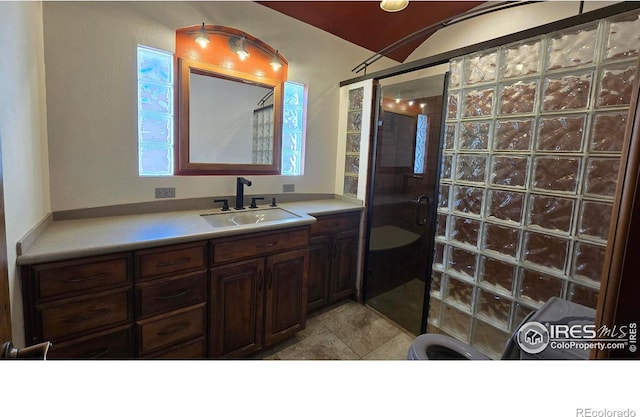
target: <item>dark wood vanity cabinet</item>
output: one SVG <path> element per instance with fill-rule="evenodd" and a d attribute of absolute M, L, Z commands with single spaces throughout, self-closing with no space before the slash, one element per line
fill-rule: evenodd
<path fill-rule="evenodd" d="M 310 262 L 308 286 L 308 303 L 307 307 L 309 312 L 317 310 L 355 294 L 357 273 L 359 232 L 361 211 L 359 211 L 340 214 L 317 216 L 317 222 L 311 225 L 310 254 Z"/>
<path fill-rule="evenodd" d="M 22 267 L 26 342 L 32 344 L 47 341 L 53 342 L 48 357 L 52 359 L 114 359 L 139 357 L 158 358 L 203 358 L 207 356 L 206 341 L 207 315 L 206 301 L 207 269 L 207 242 L 197 242 L 119 254 L 89 257 L 66 261 L 30 265 Z"/>
<path fill-rule="evenodd" d="M 206 286 L 207 268 L 207 242 L 197 242 L 138 251 L 134 253 L 135 273 L 135 291 L 137 355 L 144 358 L 177 358 L 194 359 L 206 357 L 206 345 L 203 341 L 206 334 L 207 321 Z"/>
<path fill-rule="evenodd" d="M 306 323 L 309 229 L 305 227 L 275 232 L 270 232 L 212 241 L 212 263 L 210 285 L 210 330 L 211 358 L 243 357 L 283 340 L 304 329 Z"/>
<path fill-rule="evenodd" d="M 360 212 L 340 215 L 322 216 L 312 225 L 230 236 L 211 240 L 172 245 L 129 252 L 21 266 L 24 306 L 26 342 L 30 345 L 50 340 L 53 344 L 48 357 L 74 359 L 141 358 L 158 359 L 223 358 L 245 357 L 286 339 L 305 328 L 308 304 L 319 307 L 349 296 L 355 292 L 359 219 Z"/>
<path fill-rule="evenodd" d="M 133 268 L 131 253 L 123 253 L 114 255 L 98 256 L 22 267 L 23 296 L 25 319 L 25 333 L 27 345 L 47 341 L 53 342 L 47 358 L 84 358 L 88 359 L 133 357 L 134 349 Z"/>

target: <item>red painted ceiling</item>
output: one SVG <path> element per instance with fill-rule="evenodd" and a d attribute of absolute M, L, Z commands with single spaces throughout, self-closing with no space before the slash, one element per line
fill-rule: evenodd
<path fill-rule="evenodd" d="M 258 3 L 335 35 L 341 38 L 370 50 L 375 54 L 395 42 L 425 27 L 456 16 L 484 3 L 480 1 L 418 1 L 412 0 L 404 10 L 392 13 L 383 11 L 379 6 L 379 1 L 258 1 Z M 399 62 L 403 62 L 429 35 L 425 35 L 385 55 Z"/>

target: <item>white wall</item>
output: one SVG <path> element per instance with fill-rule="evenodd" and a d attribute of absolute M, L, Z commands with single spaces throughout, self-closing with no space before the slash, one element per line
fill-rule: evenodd
<path fill-rule="evenodd" d="M 422 44 L 407 58 L 406 63 L 423 58 L 496 38 L 574 16 L 579 14 L 580 6 L 580 1 L 545 1 L 511 8 L 464 21 L 439 30 L 431 36 Z M 588 12 L 617 2 L 586 1 L 582 12 Z M 429 71 L 425 71 L 425 75 L 430 75 Z"/>
<path fill-rule="evenodd" d="M 142 44 L 170 51 L 174 50 L 176 28 L 204 23 L 224 25 L 241 29 L 278 49 L 289 62 L 289 79 L 309 85 L 308 121 L 305 175 L 297 178 L 276 176 L 254 177 L 249 194 L 282 193 L 282 184 L 293 183 L 297 193 L 333 193 L 336 152 L 338 85 L 340 81 L 354 76 L 350 69 L 369 56 L 371 52 L 253 2 L 239 1 L 221 2 L 44 2 L 44 27 L 49 145 L 51 172 L 51 205 L 53 211 L 148 201 L 154 200 L 154 187 L 176 187 L 176 198 L 187 198 L 235 194 L 234 177 L 197 177 L 139 178 L 137 174 L 136 45 Z M 389 66 L 390 60 L 383 60 L 378 67 Z"/>
<path fill-rule="evenodd" d="M 11 299 L 13 342 L 18 346 L 24 346 L 22 305 L 20 281 L 16 278 L 16 242 L 50 211 L 49 198 L 49 173 L 47 147 L 42 19 L 42 6 L 40 2 L 0 2 L 0 43 L 3 49 L 0 59 L 0 136 L 1 140 L 8 255 L 10 295 Z"/>

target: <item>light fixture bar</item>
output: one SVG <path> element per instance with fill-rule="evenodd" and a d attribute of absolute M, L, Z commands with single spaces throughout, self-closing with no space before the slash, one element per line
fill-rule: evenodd
<path fill-rule="evenodd" d="M 250 52 L 246 45 L 248 45 L 259 50 L 265 54 L 272 57 L 270 64 L 274 71 L 278 71 L 283 65 L 283 59 L 277 50 L 275 50 L 268 45 L 258 39 L 247 37 L 246 33 L 237 30 L 232 28 L 227 28 L 223 26 L 212 25 L 208 27 L 203 23 L 199 30 L 191 30 L 185 33 L 191 35 L 195 35 L 195 42 L 204 48 L 210 41 L 208 34 L 212 34 L 227 37 L 229 48 L 238 55 L 241 60 L 245 60 L 250 57 Z"/>

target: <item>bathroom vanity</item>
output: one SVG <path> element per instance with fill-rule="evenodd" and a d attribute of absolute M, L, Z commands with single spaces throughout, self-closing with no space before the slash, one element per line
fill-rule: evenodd
<path fill-rule="evenodd" d="M 21 267 L 25 321 L 25 338 L 27 344 L 52 341 L 49 358 L 147 358 L 156 359 L 245 357 L 286 339 L 305 328 L 307 312 L 324 306 L 355 294 L 361 207 L 340 199 L 281 204 L 291 218 L 236 225 L 216 227 L 199 211 L 164 213 L 52 222 L 17 260 Z M 246 210 L 241 215 L 255 217 L 257 211 Z"/>

